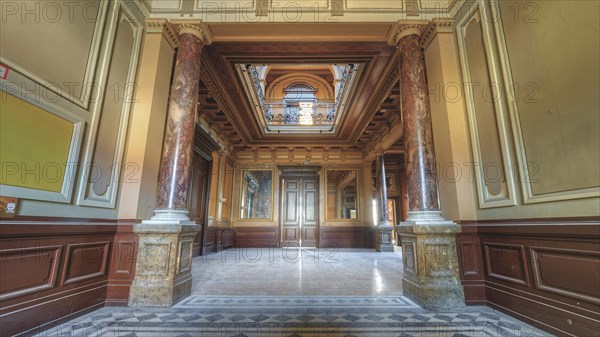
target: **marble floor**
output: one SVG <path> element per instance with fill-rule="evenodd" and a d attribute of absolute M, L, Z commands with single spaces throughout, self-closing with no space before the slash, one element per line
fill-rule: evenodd
<path fill-rule="evenodd" d="M 400 253 L 378 253 L 368 250 L 310 250 L 255 249 L 251 250 L 230 250 L 204 257 L 195 258 L 193 262 L 193 294 L 171 308 L 155 308 L 109 307 L 100 309 L 41 333 L 36 337 L 257 337 L 424 337 L 428 336 L 445 337 L 545 337 L 551 335 L 488 307 L 465 307 L 436 311 L 423 309 L 402 295 L 402 259 Z"/>
<path fill-rule="evenodd" d="M 192 295 L 222 295 L 231 296 L 240 295 L 273 296 L 398 296 L 402 295 L 402 260 L 400 251 L 389 253 L 378 253 L 373 250 L 362 249 L 266 249 L 251 248 L 228 250 L 203 257 L 195 258 L 193 264 L 193 284 Z"/>

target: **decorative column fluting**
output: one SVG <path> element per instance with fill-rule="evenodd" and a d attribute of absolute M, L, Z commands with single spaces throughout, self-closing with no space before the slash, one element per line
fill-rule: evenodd
<path fill-rule="evenodd" d="M 386 178 L 384 157 L 383 153 L 376 156 L 375 166 L 376 176 L 375 175 L 377 197 L 378 213 L 378 220 L 376 236 L 376 250 L 379 252 L 393 252 L 394 250 L 392 238 L 393 229 L 393 225 L 390 224 L 388 220 L 387 193 Z"/>
<path fill-rule="evenodd" d="M 398 227 L 401 236 L 404 266 L 403 293 L 425 308 L 438 308 L 460 306 L 464 305 L 463 289 L 460 281 L 455 237 L 460 231 L 460 226 L 443 218 L 439 204 L 435 154 L 434 149 L 429 96 L 426 78 L 424 55 L 421 45 L 420 25 L 405 25 L 399 29 L 396 40 L 399 51 L 399 63 L 401 74 L 401 108 L 403 119 L 403 134 L 406 182 L 409 202 L 408 219 Z"/>
<path fill-rule="evenodd" d="M 193 239 L 201 227 L 189 219 L 187 207 L 187 195 L 195 127 L 195 119 L 200 77 L 200 55 L 203 44 L 203 35 L 199 26 L 194 24 L 179 24 L 178 29 L 178 50 L 171 88 L 158 184 L 157 206 L 151 219 L 136 225 L 133 230 L 139 236 L 139 245 L 135 278 L 131 287 L 129 302 L 129 306 L 156 306 L 160 307 L 171 306 L 190 295 L 192 282 L 191 273 L 191 266 Z"/>

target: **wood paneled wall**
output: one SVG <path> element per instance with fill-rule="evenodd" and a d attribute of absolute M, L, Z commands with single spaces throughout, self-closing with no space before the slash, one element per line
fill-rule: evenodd
<path fill-rule="evenodd" d="M 235 227 L 235 246 L 239 248 L 248 248 L 259 247 L 263 248 L 272 247 L 279 247 L 279 231 L 278 227 L 267 226 L 263 227 Z"/>
<path fill-rule="evenodd" d="M 3 221 L 0 226 L 0 305 L 1 328 L 0 335 L 9 336 L 46 329 L 61 322 L 106 305 L 127 305 L 130 284 L 133 280 L 137 250 L 137 237 L 132 231 L 133 223 L 121 223 L 114 221 L 103 221 L 63 219 L 50 219 L 46 218 L 33 221 Z"/>
<path fill-rule="evenodd" d="M 320 227 L 320 241 L 319 246 L 325 248 L 370 248 L 372 244 L 370 246 L 371 240 L 369 240 L 370 230 L 366 227 Z"/>
<path fill-rule="evenodd" d="M 321 226 L 319 229 L 319 247 L 328 248 L 373 248 L 373 231 L 367 227 L 350 227 L 352 226 L 343 227 Z M 279 227 L 267 226 L 269 227 L 235 227 L 235 246 L 239 248 L 260 247 L 280 247 Z"/>
<path fill-rule="evenodd" d="M 555 334 L 563 336 L 594 336 L 600 329 L 600 219 L 585 219 L 506 221 L 487 221 L 476 223 L 463 223 L 463 233 L 457 238 L 457 245 L 460 262 L 461 276 L 468 304 L 486 304 Z"/>

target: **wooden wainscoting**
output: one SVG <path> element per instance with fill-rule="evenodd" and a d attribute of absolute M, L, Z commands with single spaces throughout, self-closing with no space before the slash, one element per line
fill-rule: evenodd
<path fill-rule="evenodd" d="M 459 268 L 465 295 L 465 300 L 467 305 L 482 305 L 486 304 L 485 293 L 485 283 L 483 271 L 483 266 L 480 241 L 477 231 L 477 226 L 476 222 L 462 222 L 462 232 L 456 239 L 459 261 Z"/>
<path fill-rule="evenodd" d="M 319 229 L 319 247 L 328 248 L 334 247 L 341 248 L 372 248 L 372 229 L 365 227 L 333 227 L 321 226 Z M 279 232 L 279 228 L 274 227 L 235 227 L 235 246 L 239 248 L 258 247 L 280 247 Z"/>
<path fill-rule="evenodd" d="M 369 228 L 365 227 L 334 227 L 320 226 L 320 247 L 334 248 L 369 248 L 370 238 L 371 232 Z"/>
<path fill-rule="evenodd" d="M 234 238 L 235 247 L 240 248 L 244 248 L 261 247 L 266 248 L 275 247 L 279 247 L 279 228 L 272 226 L 270 227 L 235 227 L 235 240 Z"/>
<path fill-rule="evenodd" d="M 545 330 L 561 336 L 595 336 L 600 330 L 600 223 L 598 218 L 568 219 L 508 221 L 483 221 L 476 223 L 463 223 L 463 233 L 457 238 L 457 247 L 460 260 L 461 275 L 468 304 L 476 304 L 483 303 L 533 324 Z"/>
<path fill-rule="evenodd" d="M 132 231 L 136 221 L 126 222 L 119 221 L 114 238 L 110 263 L 108 285 L 106 303 L 107 306 L 128 306 L 129 290 L 134 278 L 138 248 L 138 236 Z"/>
<path fill-rule="evenodd" d="M 0 225 L 0 312 L 2 330 L 0 336 L 10 336 L 42 330 L 108 304 L 113 305 L 126 305 L 135 267 L 137 238 L 132 232 L 132 224 L 120 224 L 113 220 L 101 220 L 41 218 L 28 220 L 2 221 Z"/>
<path fill-rule="evenodd" d="M 202 255 L 206 255 L 214 253 L 219 252 L 224 249 L 226 249 L 234 246 L 234 240 L 235 232 L 233 228 L 229 227 L 210 226 L 205 229 L 206 233 L 205 239 L 203 245 Z"/>

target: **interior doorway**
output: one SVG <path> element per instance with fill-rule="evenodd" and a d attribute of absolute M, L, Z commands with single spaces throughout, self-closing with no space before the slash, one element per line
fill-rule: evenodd
<path fill-rule="evenodd" d="M 201 254 L 203 245 L 205 240 L 205 231 L 207 223 L 208 202 L 210 187 L 210 178 L 212 165 L 211 161 L 204 156 L 198 151 L 194 151 L 192 155 L 192 161 L 190 169 L 190 183 L 188 189 L 188 203 L 189 217 L 197 224 L 201 226 L 202 230 L 195 235 L 193 246 L 193 256 L 197 256 Z"/>
<path fill-rule="evenodd" d="M 281 231 L 280 246 L 283 248 L 307 248 L 318 247 L 319 219 L 319 177 L 317 173 L 317 169 L 288 169 L 282 168 L 281 185 L 281 190 L 280 233 Z"/>
<path fill-rule="evenodd" d="M 220 149 L 220 147 L 205 131 L 196 126 L 194 136 L 194 141 L 190 171 L 190 179 L 187 193 L 188 197 L 187 206 L 190 219 L 201 226 L 201 231 L 195 235 L 192 251 L 193 256 L 203 255 L 206 251 L 206 247 L 212 245 L 213 238 L 208 237 L 208 213 L 211 184 L 212 164 L 212 152 Z"/>

